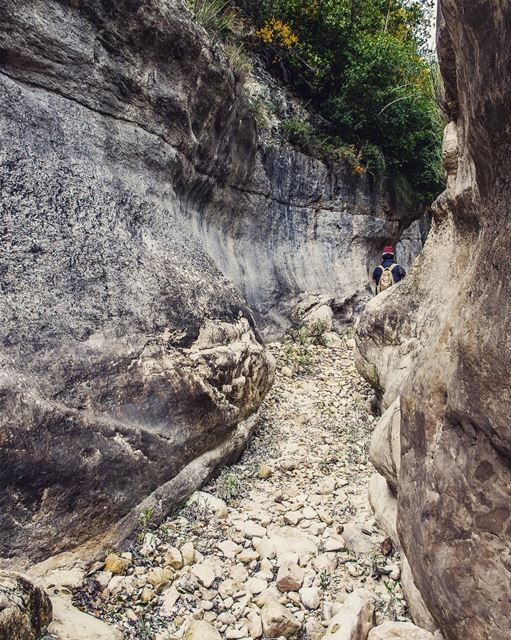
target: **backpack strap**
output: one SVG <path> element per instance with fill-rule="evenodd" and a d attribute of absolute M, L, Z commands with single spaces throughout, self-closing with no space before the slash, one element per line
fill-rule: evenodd
<path fill-rule="evenodd" d="M 394 268 L 398 266 L 398 264 L 397 263 L 393 263 L 390 267 L 387 268 L 389 268 L 392 273 L 394 269 Z"/>

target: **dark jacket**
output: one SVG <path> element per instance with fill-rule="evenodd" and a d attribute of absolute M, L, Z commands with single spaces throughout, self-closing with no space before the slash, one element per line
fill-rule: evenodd
<path fill-rule="evenodd" d="M 373 279 L 378 287 L 378 285 L 384 268 L 390 267 L 393 264 L 395 264 L 394 257 L 392 256 L 385 255 L 381 264 L 377 267 L 375 269 L 373 273 Z M 404 269 L 401 265 L 397 265 L 397 267 L 393 269 L 392 273 L 395 284 L 396 283 L 403 279 L 406 275 L 406 271 Z"/>

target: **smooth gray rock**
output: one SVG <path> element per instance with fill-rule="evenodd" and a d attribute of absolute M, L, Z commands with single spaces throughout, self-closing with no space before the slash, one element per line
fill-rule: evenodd
<path fill-rule="evenodd" d="M 157 522 L 210 475 L 218 464 L 239 456 L 253 427 L 253 416 L 272 381 L 272 364 L 259 339 L 250 310 L 193 236 L 188 209 L 204 202 L 215 185 L 250 167 L 250 150 L 256 139 L 255 125 L 238 98 L 232 73 L 213 56 L 182 3 L 149 1 L 143 4 L 125 1 L 74 3 L 5 1 L 0 8 L 0 182 L 1 288 L 0 555 L 12 564 L 27 564 L 94 539 L 102 546 L 124 538 L 136 528 L 143 509 Z"/>
<path fill-rule="evenodd" d="M 395 495 L 385 478 L 378 473 L 374 473 L 370 479 L 368 491 L 368 497 L 369 503 L 375 515 L 375 519 L 381 528 L 392 540 L 396 548 L 400 548 L 401 544 L 397 532 L 397 500 Z"/>

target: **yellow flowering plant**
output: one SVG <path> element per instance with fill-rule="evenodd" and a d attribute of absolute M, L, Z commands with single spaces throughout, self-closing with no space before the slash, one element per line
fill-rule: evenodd
<path fill-rule="evenodd" d="M 408 182 L 416 200 L 427 204 L 442 190 L 441 144 L 442 118 L 437 103 L 437 85 L 431 80 L 435 78 L 435 61 L 428 47 L 434 0 L 236 0 L 247 14 L 254 20 L 258 39 L 269 66 L 291 83 L 324 119 L 325 133 L 363 149 L 362 157 L 346 152 L 356 175 L 386 173 L 389 178 L 401 176 Z"/>
<path fill-rule="evenodd" d="M 290 26 L 282 21 L 274 17 L 266 21 L 263 27 L 258 30 L 257 34 L 265 44 L 278 44 L 285 47 L 290 48 L 297 44 L 299 40 L 297 35 L 292 30 Z"/>

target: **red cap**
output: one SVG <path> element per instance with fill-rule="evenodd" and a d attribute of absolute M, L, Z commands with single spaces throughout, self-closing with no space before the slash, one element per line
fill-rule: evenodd
<path fill-rule="evenodd" d="M 388 245 L 389 246 L 385 246 L 383 250 L 383 255 L 387 254 L 391 254 L 394 255 L 394 249 L 392 246 Z"/>

